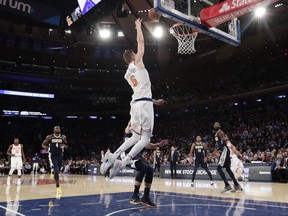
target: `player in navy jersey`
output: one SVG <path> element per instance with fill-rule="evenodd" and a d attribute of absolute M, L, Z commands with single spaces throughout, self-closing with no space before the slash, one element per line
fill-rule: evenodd
<path fill-rule="evenodd" d="M 130 163 L 127 166 L 138 171 L 138 172 L 135 178 L 134 192 L 131 199 L 130 200 L 130 204 L 141 204 L 145 205 L 149 207 L 156 207 L 156 204 L 155 204 L 151 201 L 149 196 L 152 183 L 153 179 L 153 168 L 142 158 L 141 153 L 140 153 L 132 159 Z M 160 142 L 155 144 L 154 143 L 150 143 L 144 148 L 149 149 L 156 149 L 168 144 L 168 140 L 161 140 Z M 130 137 L 132 136 L 131 130 L 131 126 L 130 121 L 125 129 L 124 141 Z M 139 191 L 143 180 L 144 178 L 144 194 L 142 198 L 140 200 Z M 121 155 L 122 160 L 124 160 L 126 156 L 126 154 L 124 151 Z M 129 152 L 129 148 L 128 150 L 125 152 Z"/>
<path fill-rule="evenodd" d="M 217 170 L 225 184 L 225 187 L 222 193 L 229 191 L 234 192 L 243 190 L 242 188 L 236 179 L 231 169 L 231 161 L 230 150 L 227 145 L 227 138 L 224 133 L 220 128 L 221 128 L 221 126 L 219 122 L 215 122 L 214 125 L 214 129 L 216 130 L 215 137 L 218 155 L 221 151 L 221 153 L 218 164 Z M 225 168 L 230 177 L 233 181 L 234 185 L 234 189 L 233 190 L 227 180 L 224 171 L 223 173 L 223 168 Z M 215 153 L 216 152 L 212 153 L 215 154 Z"/>
<path fill-rule="evenodd" d="M 161 152 L 159 147 L 158 146 L 154 152 L 154 163 L 153 161 L 154 168 L 154 172 L 156 179 L 157 177 L 160 178 L 160 174 L 161 160 L 162 160 L 161 156 Z"/>
<path fill-rule="evenodd" d="M 64 148 L 68 147 L 67 146 L 67 140 L 66 136 L 60 133 L 61 131 L 60 126 L 54 126 L 54 133 L 50 135 L 47 135 L 45 140 L 43 141 L 42 146 L 43 148 L 47 150 L 49 149 L 49 152 L 51 156 L 51 161 L 53 165 L 54 171 L 54 175 L 56 186 L 56 190 L 57 194 L 61 194 L 62 192 L 59 182 L 59 174 L 62 164 Z"/>
<path fill-rule="evenodd" d="M 194 170 L 192 175 L 192 179 L 191 186 L 192 188 L 194 185 L 194 181 L 196 173 L 198 169 L 199 165 L 201 165 L 201 168 L 205 169 L 211 181 L 211 185 L 213 185 L 214 184 L 211 173 L 208 168 L 207 164 L 206 149 L 207 148 L 205 143 L 202 142 L 201 136 L 197 135 L 196 138 L 196 142 L 191 145 L 190 156 L 190 162 L 192 162 L 194 156 L 195 158 L 195 163 Z"/>

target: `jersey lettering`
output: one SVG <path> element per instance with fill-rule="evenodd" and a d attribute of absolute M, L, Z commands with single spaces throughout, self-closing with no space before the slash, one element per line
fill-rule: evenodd
<path fill-rule="evenodd" d="M 130 77 L 130 81 L 131 81 L 133 86 L 136 87 L 138 84 L 138 82 L 134 75 L 131 75 Z"/>

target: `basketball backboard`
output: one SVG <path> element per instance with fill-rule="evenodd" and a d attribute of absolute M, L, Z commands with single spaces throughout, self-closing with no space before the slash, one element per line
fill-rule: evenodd
<path fill-rule="evenodd" d="M 196 29 L 200 32 L 232 45 L 237 46 L 241 44 L 240 35 L 240 22 L 237 18 L 229 20 L 229 22 L 223 24 L 216 27 L 209 27 L 200 22 L 200 12 L 205 8 L 218 4 L 219 0 L 154 0 L 154 8 L 157 13 L 161 13 L 165 17 L 177 22 L 190 26 Z"/>

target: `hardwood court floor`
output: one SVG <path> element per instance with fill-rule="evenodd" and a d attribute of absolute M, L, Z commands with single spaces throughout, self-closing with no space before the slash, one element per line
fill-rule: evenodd
<path fill-rule="evenodd" d="M 199 180 L 195 180 L 195 186 L 191 189 L 190 180 L 154 179 L 151 195 L 151 199 L 159 205 L 156 209 L 147 208 L 142 205 L 133 205 L 129 204 L 129 200 L 132 194 L 134 178 L 130 177 L 117 177 L 112 180 L 107 180 L 102 176 L 61 175 L 61 185 L 63 192 L 62 196 L 56 198 L 56 191 L 54 181 L 49 179 L 49 175 L 24 175 L 22 178 L 22 186 L 17 186 L 13 183 L 9 187 L 5 185 L 7 176 L 0 176 L 0 216 L 5 215 L 115 215 L 183 215 L 270 215 L 288 215 L 288 184 L 255 182 L 241 182 L 244 192 L 230 193 L 232 192 L 220 193 L 224 186 L 222 181 L 216 181 L 214 186 L 211 186 L 209 181 Z M 12 176 L 15 181 L 17 176 Z"/>

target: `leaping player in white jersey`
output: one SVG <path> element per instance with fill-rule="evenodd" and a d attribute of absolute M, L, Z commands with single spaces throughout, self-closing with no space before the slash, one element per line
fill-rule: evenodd
<path fill-rule="evenodd" d="M 231 161 L 231 169 L 234 174 L 235 178 L 238 179 L 242 176 L 242 180 L 244 177 L 242 175 L 244 171 L 244 166 L 242 162 L 238 157 L 239 153 L 234 145 L 232 144 L 227 135 L 225 135 L 227 147 L 228 147 L 230 151 Z"/>
<path fill-rule="evenodd" d="M 21 171 L 23 166 L 23 162 L 24 160 L 25 162 L 25 157 L 23 149 L 23 145 L 19 143 L 19 138 L 15 137 L 17 138 L 14 138 L 14 143 L 10 145 L 7 151 L 7 155 L 11 157 L 11 166 L 7 180 L 7 184 L 9 187 L 11 177 L 15 169 L 17 170 L 18 179 L 17 181 L 17 185 L 21 185 L 21 176 L 22 172 Z M 23 158 L 23 161 L 22 160 Z"/>
<path fill-rule="evenodd" d="M 100 171 L 104 176 L 110 166 L 114 165 L 110 170 L 109 178 L 111 179 L 133 159 L 143 148 L 149 144 L 151 138 L 154 125 L 154 113 L 153 104 L 160 105 L 164 103 L 163 99 L 156 100 L 152 99 L 151 84 L 148 71 L 146 69 L 143 62 L 144 48 L 144 39 L 141 27 L 142 19 L 137 19 L 135 23 L 137 34 L 137 53 L 134 53 L 133 50 L 126 50 L 123 55 L 124 60 L 128 65 L 127 71 L 124 77 L 131 87 L 133 91 L 132 100 L 130 104 L 131 108 L 130 110 L 131 122 L 131 130 L 133 134 L 131 138 L 127 139 L 113 154 L 107 155 L 100 167 Z M 116 160 L 120 155 L 123 152 L 132 147 L 133 147 L 124 160 Z"/>

